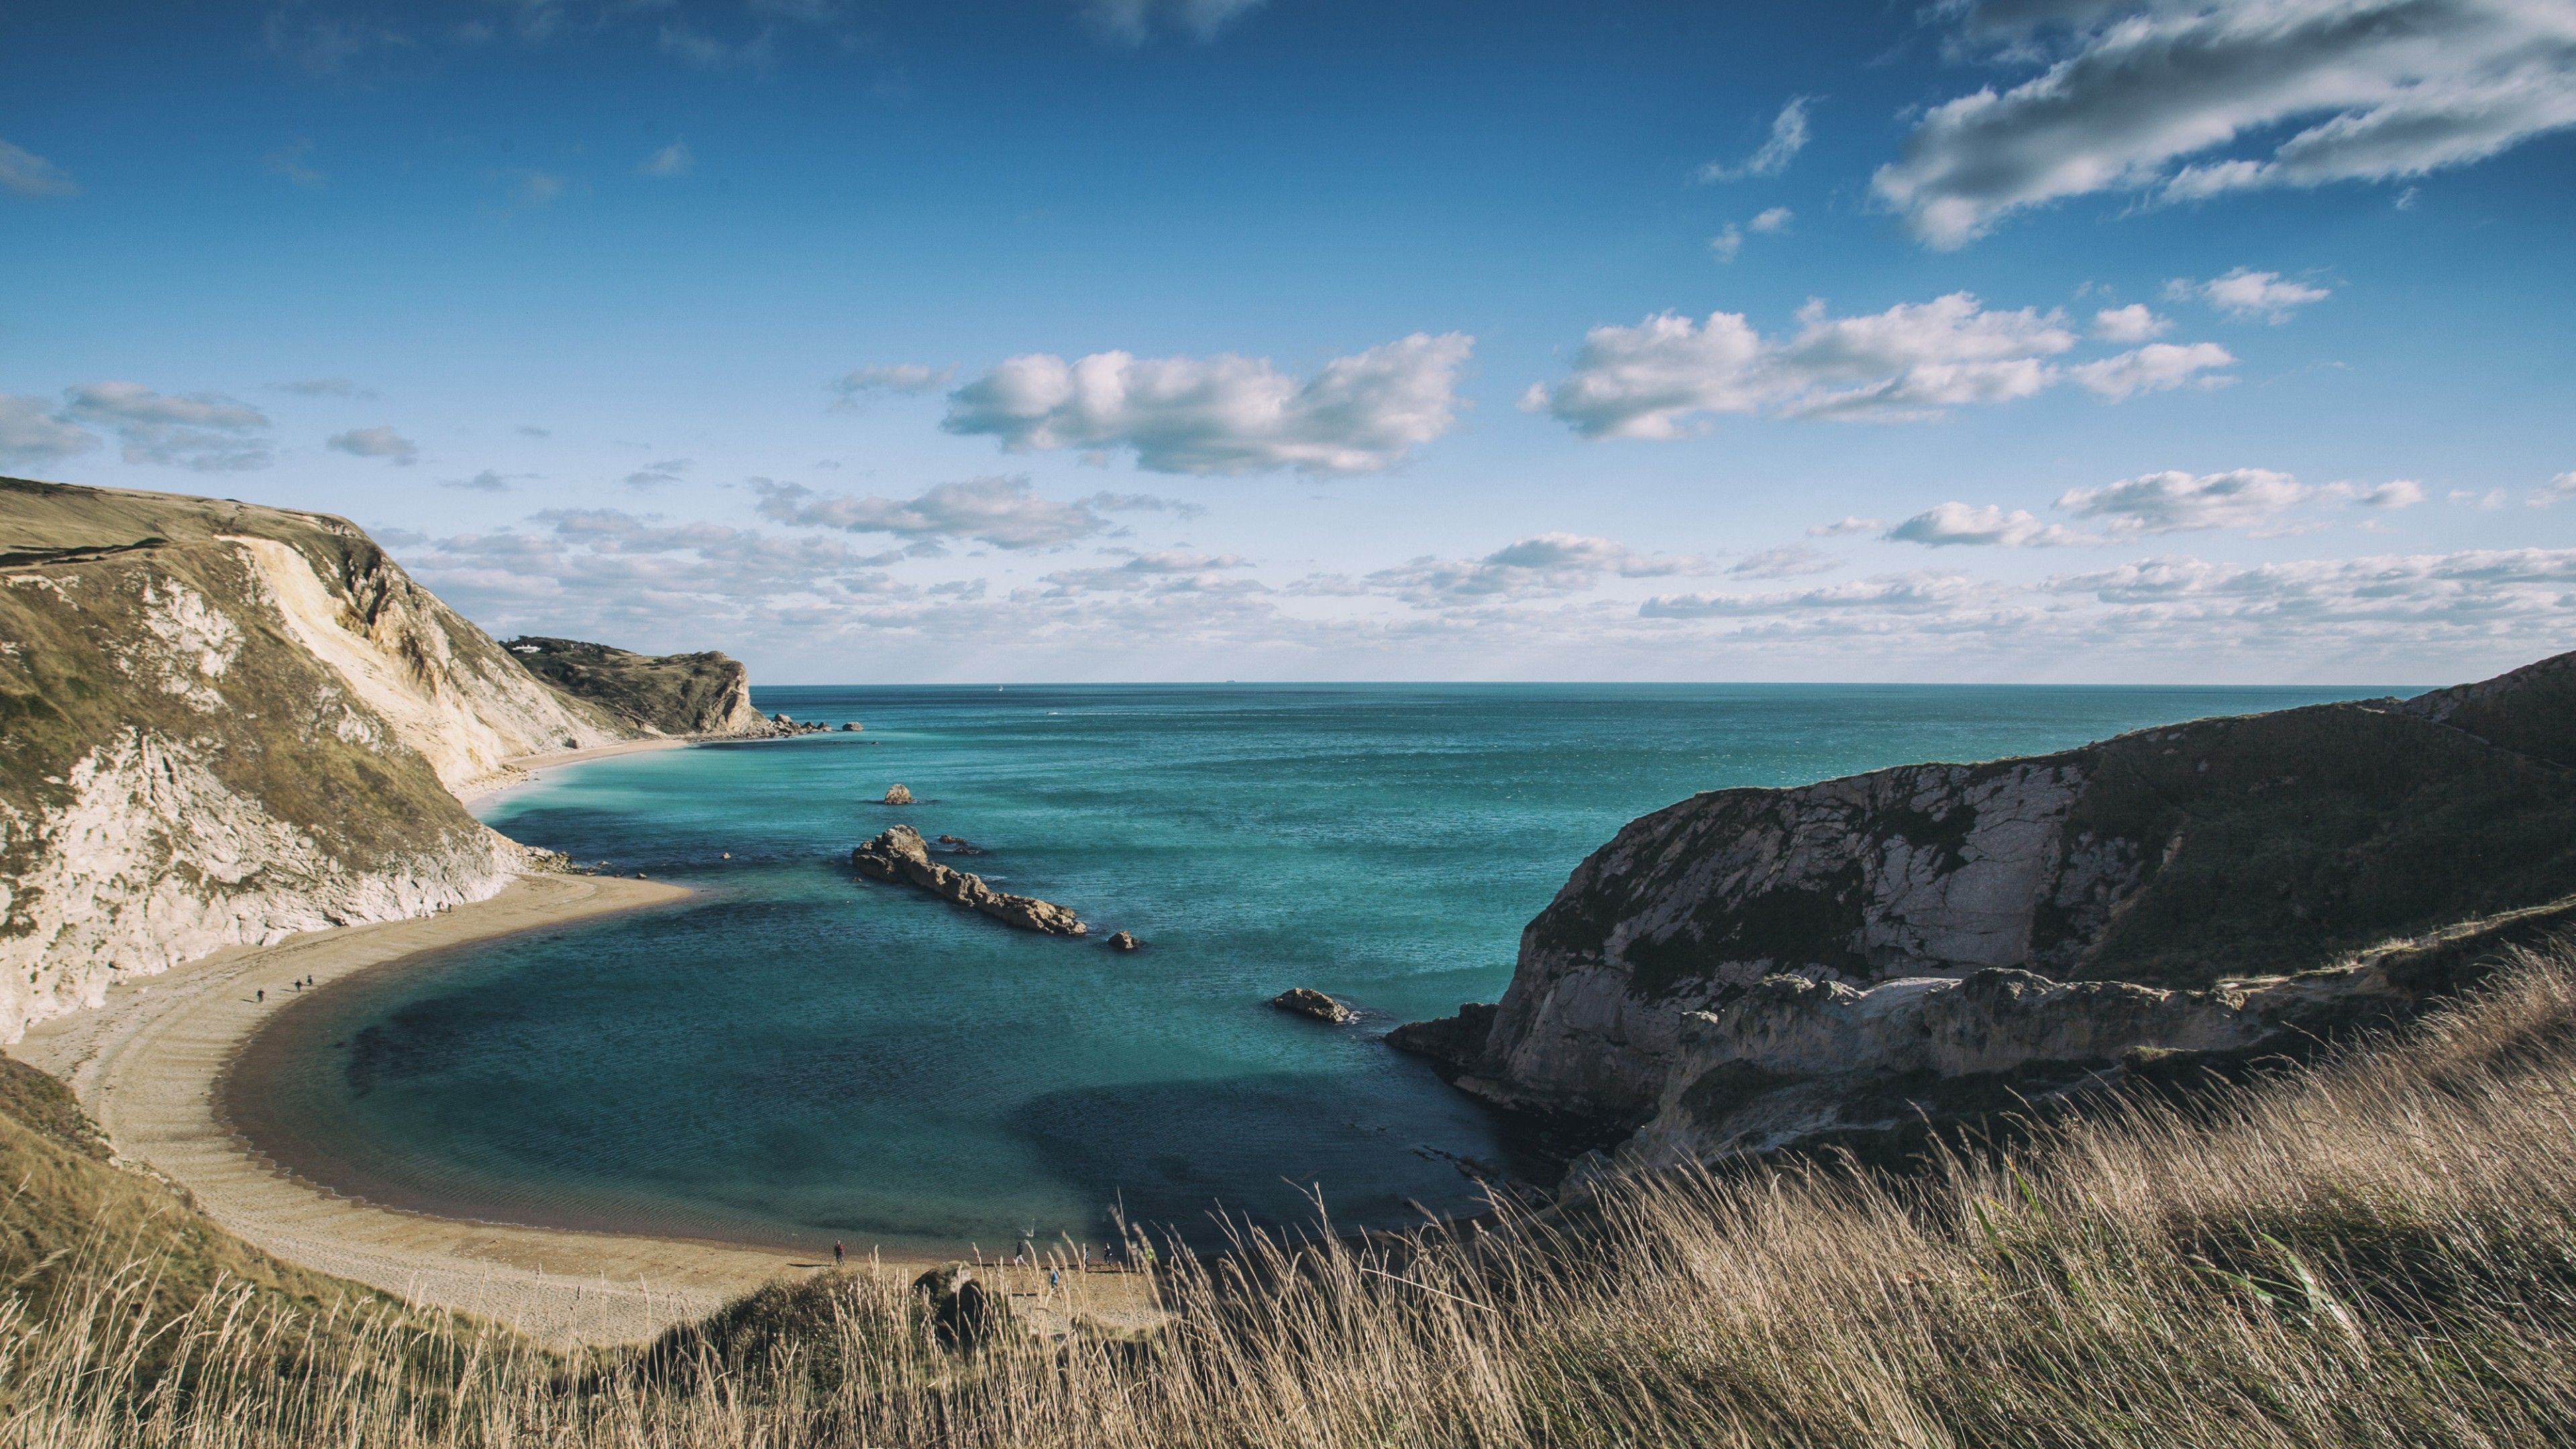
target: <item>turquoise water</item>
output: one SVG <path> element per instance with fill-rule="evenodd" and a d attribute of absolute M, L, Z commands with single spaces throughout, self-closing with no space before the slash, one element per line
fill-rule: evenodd
<path fill-rule="evenodd" d="M 1377 1039 L 1386 1026 L 1494 998 L 1507 981 L 1519 932 L 1581 858 L 1632 817 L 1710 787 L 1793 784 L 1890 764 L 2054 749 L 2152 723 L 2389 692 L 2346 690 L 1732 686 L 1099 687 L 763 689 L 762 708 L 866 725 L 864 733 L 624 756 L 561 770 L 483 806 L 489 822 L 519 839 L 701 889 L 678 906 L 489 943 L 322 992 L 283 1014 L 234 1077 L 229 1106 L 252 1140 L 304 1175 L 372 1198 L 456 1215 L 777 1242 L 921 1249 L 1102 1236 L 1112 1210 L 1206 1239 L 1211 1209 L 1303 1222 L 1316 1192 L 1339 1224 L 1385 1224 L 1476 1202 L 1463 1161 L 1502 1171 L 1531 1163 L 1483 1111 Z M 990 849 L 956 865 L 1075 909 L 1094 926 L 1088 941 L 1032 936 L 848 871 L 849 847 L 898 820 Z M 1356 1026 L 1331 1028 L 1267 1010 L 1265 998 L 1299 984 L 1361 1007 Z M 1119 928 L 1149 943 L 1131 956 L 1098 944 Z M 873 804 L 896 781 L 918 797 L 909 809 Z"/>

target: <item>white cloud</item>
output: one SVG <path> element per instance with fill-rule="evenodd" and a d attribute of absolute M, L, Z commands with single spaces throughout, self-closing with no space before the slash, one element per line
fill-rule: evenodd
<path fill-rule="evenodd" d="M 1727 571 L 1731 576 L 1771 580 L 1808 576 L 1830 571 L 1841 566 L 1841 558 L 1804 544 L 1791 544 L 1757 552 L 1732 565 Z"/>
<path fill-rule="evenodd" d="M 1715 162 L 1704 163 L 1693 175 L 1699 182 L 1720 182 L 1779 175 L 1811 139 L 1807 112 L 1814 98 L 1800 95 L 1785 103 L 1774 119 L 1767 139 L 1744 162 L 1732 166 Z"/>
<path fill-rule="evenodd" d="M 2547 507 L 2557 502 L 2576 497 L 2576 469 L 2557 475 L 2547 484 L 2531 493 L 2527 501 L 2532 507 Z"/>
<path fill-rule="evenodd" d="M 2005 58 L 2037 59 L 2041 72 L 2005 90 L 1986 87 L 1932 108 L 1907 140 L 1904 158 L 1877 171 L 1873 190 L 1922 239 L 1941 248 L 1965 244 L 2011 212 L 2064 198 L 2108 191 L 2149 192 L 2171 200 L 2245 189 L 2408 178 L 2486 158 L 2534 135 L 2576 124 L 2576 14 L 2551 0 L 2124 0 L 2120 3 L 1963 5 L 1972 38 L 2005 40 Z"/>
<path fill-rule="evenodd" d="M 264 164 L 270 172 L 302 188 L 318 190 L 328 186 L 328 178 L 309 163 L 315 144 L 309 139 L 300 139 L 264 156 Z"/>
<path fill-rule="evenodd" d="M 1913 574 L 1881 577 L 1795 591 L 1754 594 L 1709 593 L 1653 596 L 1639 610 L 1642 617 L 1676 619 L 1793 615 L 1855 611 L 1916 613 L 1953 608 L 1988 588 L 1956 575 Z"/>
<path fill-rule="evenodd" d="M 1265 586 L 1249 578 L 1230 577 L 1228 571 L 1251 568 L 1250 561 L 1234 554 L 1215 555 L 1177 549 L 1137 554 L 1116 566 L 1061 571 L 1043 576 L 1041 580 L 1064 592 L 1264 592 Z"/>
<path fill-rule="evenodd" d="M 2399 479 L 2376 485 L 2364 485 L 2347 482 L 2329 484 L 2319 490 L 2320 497 L 2373 509 L 2400 509 L 2417 505 L 2425 501 L 2426 493 L 2420 483 L 2413 480 Z"/>
<path fill-rule="evenodd" d="M 2324 300 L 2331 295 L 2330 290 L 2284 279 L 2277 273 L 2240 267 L 2214 279 L 2196 283 L 2179 278 L 2167 284 L 2167 294 L 2175 299 L 2201 299 L 2233 320 L 2265 320 L 2277 326 L 2288 321 L 2297 308 Z"/>
<path fill-rule="evenodd" d="M 2203 342 L 2185 345 L 2154 343 L 2108 358 L 2071 367 L 2068 374 L 2085 389 L 2114 402 L 2140 394 L 2165 391 L 2189 385 L 2210 388 L 2234 381 L 2230 377 L 2207 375 L 2211 370 L 2233 365 L 2237 359 L 2221 345 Z"/>
<path fill-rule="evenodd" d="M 2130 535 L 2263 526 L 2315 496 L 2317 491 L 2286 474 L 2260 468 L 2243 468 L 2201 475 L 2172 470 L 2149 473 L 2094 489 L 2072 488 L 2060 496 L 2056 505 L 2078 517 L 2104 519 L 2115 534 Z"/>
<path fill-rule="evenodd" d="M 2445 500 L 2455 505 L 2470 507 L 2480 511 L 2493 511 L 2503 507 L 2509 497 L 2504 489 L 2498 488 L 2481 493 L 2470 490 L 2452 490 L 2447 493 Z M 2534 507 L 2547 505 L 2535 494 Z"/>
<path fill-rule="evenodd" d="M 1450 429 L 1459 405 L 1455 382 L 1472 349 L 1471 337 L 1417 334 L 1333 361 L 1302 383 L 1263 360 L 1240 356 L 1141 358 L 1117 350 L 1067 360 L 1036 353 L 1010 359 L 952 393 L 943 428 L 957 434 L 995 436 L 1008 451 L 1131 449 L 1144 470 L 1188 474 L 1235 474 L 1282 469 L 1341 474 L 1383 471 Z"/>
<path fill-rule="evenodd" d="M 0 140 L 0 189 L 28 198 L 75 195 L 80 189 L 65 172 L 46 159 L 4 140 Z"/>
<path fill-rule="evenodd" d="M 666 24 L 659 29 L 658 44 L 662 52 L 698 69 L 713 71 L 743 71 L 764 74 L 776 64 L 775 33 L 766 27 L 740 42 L 729 42 L 686 25 Z"/>
<path fill-rule="evenodd" d="M 1900 523 L 1883 535 L 1886 539 L 1934 546 L 2057 547 L 2100 543 L 2104 540 L 2051 524 L 2044 524 L 2025 510 L 2006 511 L 1995 505 L 1978 507 L 1950 500 Z"/>
<path fill-rule="evenodd" d="M 1744 239 L 1743 229 L 1733 224 L 1728 224 L 1707 243 L 1712 254 L 1720 263 L 1732 263 L 1740 253 Z"/>
<path fill-rule="evenodd" d="M 1839 520 L 1809 527 L 1805 532 L 1811 537 L 1833 537 L 1881 531 L 1885 526 L 1880 519 L 1848 515 Z"/>
<path fill-rule="evenodd" d="M 834 407 L 844 410 L 860 408 L 874 395 L 917 395 L 943 387 L 954 377 L 955 367 L 934 369 L 921 363 L 861 366 L 828 384 L 839 397 Z"/>
<path fill-rule="evenodd" d="M 694 466 L 694 460 L 686 457 L 653 461 L 624 476 L 621 481 L 629 488 L 647 489 L 677 482 Z"/>
<path fill-rule="evenodd" d="M 1553 388 L 1533 387 L 1522 401 L 1525 409 L 1544 408 L 1586 436 L 1666 439 L 1690 435 L 1704 426 L 1701 414 L 1723 414 L 1894 420 L 1932 417 L 1951 406 L 2028 397 L 2058 380 L 2048 359 L 2077 345 L 2057 313 L 1990 310 L 1963 292 L 1862 316 L 1827 318 L 1819 301 L 1799 310 L 1800 332 L 1786 339 L 1765 339 L 1738 313 L 1717 312 L 1699 324 L 1672 312 L 1651 316 L 1635 327 L 1601 326 L 1588 332 L 1568 378 Z"/>
<path fill-rule="evenodd" d="M 1202 42 L 1211 40 L 1226 24 L 1263 4 L 1265 0 L 1087 0 L 1083 10 L 1090 23 L 1106 38 L 1125 45 L 1140 45 L 1159 29 L 1179 30 Z"/>
<path fill-rule="evenodd" d="M 1775 206 L 1759 213 L 1746 224 L 1746 230 L 1760 234 L 1777 234 L 1786 232 L 1795 216 L 1788 206 Z"/>
<path fill-rule="evenodd" d="M 1387 593 L 1421 607 L 1475 605 L 1572 594 L 1594 588 L 1605 575 L 1633 578 L 1711 573 L 1711 561 L 1693 555 L 1642 554 L 1612 539 L 1553 531 L 1518 540 L 1478 559 L 1443 560 L 1427 555 L 1366 576 L 1360 583 L 1367 591 Z"/>
<path fill-rule="evenodd" d="M 328 376 L 291 381 L 272 385 L 277 390 L 305 397 L 328 397 L 358 399 L 372 399 L 377 396 L 376 392 L 361 387 L 348 378 L 339 376 Z"/>
<path fill-rule="evenodd" d="M 2147 305 L 2134 303 L 2118 308 L 2106 308 L 2097 312 L 2092 330 L 2095 337 L 2121 344 L 2144 342 L 2161 335 L 2171 327 L 2170 321 L 2155 314 Z"/>
<path fill-rule="evenodd" d="M 486 469 L 471 478 L 441 481 L 437 486 L 447 489 L 496 493 L 510 491 L 512 486 L 509 475 L 504 475 L 495 470 Z"/>
<path fill-rule="evenodd" d="M 96 449 L 100 442 L 94 435 L 55 416 L 50 406 L 36 398 L 0 394 L 0 465 L 48 464 Z"/>
<path fill-rule="evenodd" d="M 408 466 L 417 461 L 419 454 L 418 444 L 398 434 L 392 427 L 380 425 L 337 433 L 326 440 L 329 448 L 354 456 L 387 459 L 399 466 Z"/>
<path fill-rule="evenodd" d="M 970 538 L 1007 550 L 1055 547 L 1108 531 L 1111 525 L 1088 499 L 1065 503 L 1038 496 L 1026 476 L 981 478 L 933 485 L 912 499 L 818 494 L 800 484 L 754 480 L 761 499 L 757 510 L 762 517 L 787 524 L 889 534 L 919 539 Z"/>
<path fill-rule="evenodd" d="M 103 426 L 119 435 L 124 461 L 182 467 L 197 471 L 233 471 L 265 467 L 273 460 L 268 441 L 256 435 L 271 425 L 265 415 L 252 406 L 218 394 L 164 395 L 135 382 L 104 381 L 67 388 L 63 419 Z"/>
<path fill-rule="evenodd" d="M 688 175 L 694 169 L 694 155 L 685 140 L 676 140 L 656 150 L 637 166 L 638 175 L 657 178 L 676 178 Z"/>

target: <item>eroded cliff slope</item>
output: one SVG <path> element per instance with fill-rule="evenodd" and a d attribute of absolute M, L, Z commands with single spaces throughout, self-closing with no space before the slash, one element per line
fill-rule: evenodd
<path fill-rule="evenodd" d="M 15 1040 L 28 1022 L 99 1001 L 109 983 L 215 950 L 329 925 L 420 914 L 497 892 L 525 852 L 472 819 L 451 792 L 517 755 L 633 737 L 627 722 L 548 687 L 395 566 L 358 528 L 340 519 L 206 499 L 0 479 L 0 1041 Z"/>
<path fill-rule="evenodd" d="M 2409 699 L 2330 705 L 2142 731 L 2051 756 L 1889 769 L 1800 788 L 1711 791 L 1634 821 L 1580 867 L 1524 933 L 1513 979 L 1500 1003 L 1398 1030 L 1394 1042 L 1444 1061 L 1462 1087 L 1497 1102 L 1636 1133 L 1639 1151 L 1700 1156 L 1888 1122 L 1997 1091 L 2054 1090 L 2177 1053 L 2240 1053 L 2401 1002 L 2422 985 L 2391 944 L 2561 900 L 2576 886 L 2576 654 L 2481 683 Z"/>

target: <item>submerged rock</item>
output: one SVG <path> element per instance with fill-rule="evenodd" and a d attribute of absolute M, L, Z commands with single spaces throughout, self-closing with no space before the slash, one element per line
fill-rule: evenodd
<path fill-rule="evenodd" d="M 852 865 L 858 873 L 869 878 L 910 885 L 1023 930 L 1079 937 L 1089 929 L 1071 910 L 1037 898 L 996 891 L 978 876 L 931 861 L 926 843 L 914 828 L 898 825 L 852 850 Z"/>
<path fill-rule="evenodd" d="M 948 847 L 948 853 L 961 856 L 987 856 L 989 851 L 952 834 L 943 834 L 935 838 L 939 843 Z"/>
<path fill-rule="evenodd" d="M 1342 1024 L 1352 1019 L 1353 1014 L 1347 1006 L 1322 992 L 1307 987 L 1296 987 L 1283 992 L 1270 1000 L 1269 1004 L 1276 1009 L 1330 1024 Z"/>
<path fill-rule="evenodd" d="M 1121 930 L 1108 937 L 1106 943 L 1112 949 L 1124 952 L 1135 951 L 1142 943 L 1130 932 Z"/>
<path fill-rule="evenodd" d="M 914 803 L 914 797 L 905 785 L 898 783 L 889 787 L 882 798 L 882 803 L 891 806 L 906 806 Z"/>

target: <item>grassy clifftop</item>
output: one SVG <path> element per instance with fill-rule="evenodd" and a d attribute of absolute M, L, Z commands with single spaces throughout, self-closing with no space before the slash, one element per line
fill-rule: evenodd
<path fill-rule="evenodd" d="M 564 693 L 598 706 L 643 730 L 664 735 L 721 735 L 763 731 L 769 722 L 751 705 L 747 670 L 738 660 L 717 651 L 650 657 L 607 645 L 542 636 L 521 636 L 502 646 L 530 671 Z"/>

